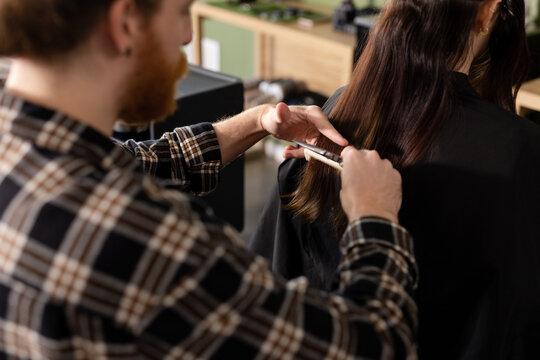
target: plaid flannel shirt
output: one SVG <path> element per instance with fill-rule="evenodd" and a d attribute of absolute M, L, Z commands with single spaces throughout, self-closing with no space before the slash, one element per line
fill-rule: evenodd
<path fill-rule="evenodd" d="M 220 169 L 220 150 L 211 123 L 176 129 L 154 142 L 118 144 L 74 119 L 3 93 L 0 101 L 0 359 L 104 359 L 108 358 L 193 359 L 209 358 L 222 359 L 288 359 L 415 358 L 416 307 L 410 295 L 416 283 L 416 267 L 410 237 L 403 228 L 378 218 L 357 220 L 349 226 L 341 241 L 344 259 L 340 269 L 340 294 L 326 294 L 309 289 L 304 277 L 285 283 L 270 272 L 264 260 L 246 251 L 233 229 L 214 217 L 209 209 L 194 196 L 167 189 L 153 176 L 145 175 L 144 171 L 170 179 L 187 190 L 203 194 L 215 186 Z"/>

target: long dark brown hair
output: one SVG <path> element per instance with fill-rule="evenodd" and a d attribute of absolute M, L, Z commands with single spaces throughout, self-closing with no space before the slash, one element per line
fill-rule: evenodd
<path fill-rule="evenodd" d="M 450 119 L 457 100 L 453 91 L 453 82 L 456 78 L 452 71 L 463 65 L 465 55 L 471 50 L 471 33 L 476 30 L 476 17 L 483 0 L 389 0 L 377 23 L 369 35 L 367 44 L 354 69 L 351 81 L 331 112 L 330 117 L 335 127 L 357 148 L 375 149 L 384 157 L 390 159 L 397 169 L 402 170 L 422 159 L 445 123 Z M 525 37 L 523 0 L 505 0 L 498 6 L 497 21 L 491 32 L 489 43 L 484 53 L 474 60 L 468 78 L 480 95 L 505 109 L 515 112 L 515 99 L 517 91 L 528 74 L 529 59 Z M 317 161 L 310 161 L 304 169 L 299 187 L 292 195 L 286 208 L 310 223 L 319 217 L 324 206 L 330 202 L 336 232 L 340 234 L 346 228 L 347 220 L 341 208 L 338 195 L 339 177 L 335 170 Z M 338 153 L 343 149 L 321 135 L 317 142 L 318 146 Z"/>

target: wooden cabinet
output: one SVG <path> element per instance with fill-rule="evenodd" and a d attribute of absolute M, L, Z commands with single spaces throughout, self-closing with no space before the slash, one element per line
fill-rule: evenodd
<path fill-rule="evenodd" d="M 517 95 L 516 104 L 516 109 L 519 115 L 523 116 L 530 110 L 540 111 L 540 78 L 537 78 L 524 83 L 520 89 Z"/>
<path fill-rule="evenodd" d="M 295 79 L 304 81 L 309 89 L 329 96 L 338 88 L 348 83 L 352 72 L 354 51 L 356 40 L 355 36 L 333 30 L 330 21 L 309 27 L 305 27 L 297 24 L 287 24 L 275 23 L 214 6 L 203 2 L 195 2 L 192 7 L 192 16 L 194 33 L 193 46 L 195 65 L 201 65 L 201 57 L 202 22 L 206 19 L 212 19 L 251 30 L 255 33 L 255 75 L 268 79 L 283 77 L 291 77 Z"/>

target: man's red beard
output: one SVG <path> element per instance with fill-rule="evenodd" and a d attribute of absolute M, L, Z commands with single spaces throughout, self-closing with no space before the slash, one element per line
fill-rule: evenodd
<path fill-rule="evenodd" d="M 176 108 L 176 85 L 178 80 L 188 73 L 188 65 L 185 53 L 180 49 L 180 60 L 176 63 L 172 63 L 166 59 L 163 48 L 157 40 L 153 33 L 149 33 L 143 43 L 141 50 L 135 53 L 136 61 L 134 74 L 128 81 L 121 103 L 119 118 L 129 125 L 145 125 L 152 121 L 158 121 L 173 113 Z"/>

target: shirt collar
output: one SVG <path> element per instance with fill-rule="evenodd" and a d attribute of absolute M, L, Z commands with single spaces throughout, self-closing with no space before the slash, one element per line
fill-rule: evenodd
<path fill-rule="evenodd" d="M 67 115 L 30 102 L 8 93 L 4 90 L 0 90 L 0 135 L 9 133 L 24 140 L 32 143 L 37 147 L 61 154 L 68 154 L 86 159 L 90 162 L 106 170 L 110 170 L 119 167 L 135 166 L 135 159 L 130 153 L 120 146 L 116 145 L 112 140 L 85 124 Z"/>

